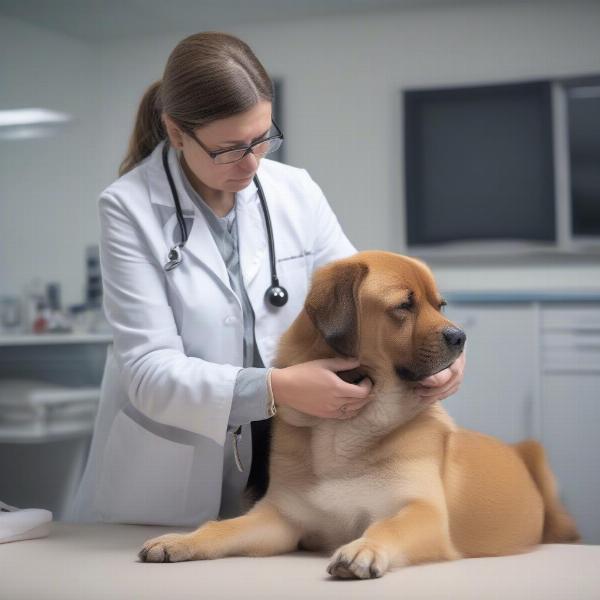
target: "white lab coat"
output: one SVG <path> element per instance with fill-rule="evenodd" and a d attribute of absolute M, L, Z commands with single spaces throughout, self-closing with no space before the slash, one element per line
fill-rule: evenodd
<path fill-rule="evenodd" d="M 236 377 L 243 363 L 242 306 L 230 287 L 227 270 L 203 216 L 184 189 L 174 149 L 169 150 L 169 162 L 189 230 L 181 264 L 169 273 L 163 269 L 170 248 L 180 239 L 173 201 L 162 164 L 162 143 L 138 166 L 108 187 L 100 196 L 101 250 L 105 310 L 114 334 L 114 346 L 109 350 L 102 386 L 101 400 L 87 466 L 69 516 L 70 520 L 139 523 L 193 526 L 210 519 L 240 514 L 239 499 L 247 481 L 251 459 L 251 425 L 243 425 L 239 448 L 244 471 L 240 473 L 234 464 L 229 416 Z M 278 339 L 301 309 L 313 270 L 329 261 L 355 253 L 321 191 L 305 171 L 263 159 L 258 172 L 270 210 L 280 283 L 289 291 L 289 302 L 282 308 L 274 308 L 263 298 L 270 283 L 269 256 L 265 223 L 254 183 L 236 195 L 241 272 L 255 316 L 256 342 L 265 365 L 272 362 Z"/>

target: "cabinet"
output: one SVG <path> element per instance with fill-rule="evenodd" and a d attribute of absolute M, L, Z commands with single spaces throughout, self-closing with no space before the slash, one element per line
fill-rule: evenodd
<path fill-rule="evenodd" d="M 61 518 L 76 487 L 86 460 L 93 426 L 92 414 L 86 419 L 58 419 L 43 425 L 26 422 L 18 423 L 9 421 L 0 414 L 0 499 L 9 504 L 25 508 L 32 507 L 46 508 L 52 511 L 56 520 Z M 99 390 L 107 347 L 111 340 L 109 335 L 47 335 L 0 336 L 0 380 L 32 380 L 73 388 L 85 387 L 88 391 Z"/>
<path fill-rule="evenodd" d="M 572 375 L 549 373 L 544 376 L 542 391 L 544 400 L 542 416 L 542 441 L 548 453 L 551 465 L 558 478 L 560 496 L 574 516 L 582 532 L 585 541 L 589 543 L 600 543 L 600 412 L 599 405 L 600 375 L 588 374 Z"/>
<path fill-rule="evenodd" d="M 516 442 L 532 435 L 534 414 L 534 395 L 535 383 L 531 375 L 535 367 L 535 340 L 532 307 L 528 305 L 475 305 L 466 306 L 452 305 L 447 312 L 447 317 L 465 330 L 467 334 L 466 350 L 467 364 L 464 381 L 459 392 L 444 402 L 445 407 L 461 426 L 496 436 L 507 442 Z"/>
<path fill-rule="evenodd" d="M 591 306 L 578 306 L 558 305 L 542 309 L 541 317 L 540 352 L 542 409 L 541 414 L 541 437 L 558 478 L 561 496 L 574 515 L 581 528 L 585 542 L 600 543 L 600 308 Z"/>
<path fill-rule="evenodd" d="M 561 497 L 575 518 L 586 543 L 600 543 L 600 298 L 570 301 L 558 298 L 499 298 L 462 295 L 449 302 L 447 317 L 464 328 L 467 334 L 465 379 L 460 391 L 454 396 L 444 401 L 444 405 L 460 426 L 490 434 L 510 443 L 531 437 L 540 440 L 544 445 L 558 482 Z"/>

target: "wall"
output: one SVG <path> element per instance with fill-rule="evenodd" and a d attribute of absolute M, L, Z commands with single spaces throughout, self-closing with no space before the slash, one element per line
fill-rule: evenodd
<path fill-rule="evenodd" d="M 290 140 L 289 161 L 305 166 L 324 189 L 351 238 L 361 249 L 376 248 L 404 251 L 402 147 L 402 126 L 400 116 L 400 89 L 575 75 L 600 71 L 600 2 L 524 2 L 520 1 L 431 7 L 294 24 L 281 28 L 247 28 L 242 32 L 261 57 L 265 57 L 273 73 L 294 73 L 288 77 L 286 105 L 291 117 L 285 126 Z M 600 287 L 600 261 L 593 265 L 531 267 L 512 262 L 506 269 L 499 264 L 488 268 L 434 267 L 442 289 L 530 289 L 554 287 L 574 289 Z M 323 139 L 323 144 L 311 144 L 313 139 Z"/>
<path fill-rule="evenodd" d="M 596 2 L 502 2 L 479 4 L 467 2 L 453 6 L 422 7 L 367 14 L 238 27 L 229 30 L 248 41 L 273 75 L 285 78 L 284 122 L 287 162 L 306 168 L 323 188 L 349 236 L 360 249 L 377 248 L 402 251 L 404 239 L 400 105 L 400 88 L 499 81 L 596 73 L 600 70 L 600 4 Z M 131 39 L 94 46 L 2 19 L 0 29 L 2 70 L 15 94 L 8 95 L 3 81 L 0 106 L 34 95 L 36 101 L 63 105 L 82 119 L 71 132 L 52 142 L 36 142 L 36 147 L 0 144 L 2 193 L 0 239 L 2 262 L 0 294 L 18 288 L 33 273 L 63 281 L 68 296 L 78 299 L 83 282 L 82 248 L 97 239 L 94 201 L 100 190 L 111 182 L 125 150 L 137 104 L 146 86 L 160 77 L 169 51 L 185 34 L 204 29 L 200 20 L 189 31 L 158 37 Z M 491 268 L 439 267 L 435 269 L 443 289 L 600 288 L 600 265 L 588 265 L 534 267 L 513 264 Z M 24 258 L 7 263 L 17 247 Z"/>
<path fill-rule="evenodd" d="M 101 185 L 95 170 L 95 155 L 103 126 L 97 119 L 97 93 L 101 86 L 96 76 L 97 71 L 96 52 L 88 44 L 10 19 L 0 17 L 0 109 L 35 107 L 49 108 L 74 115 L 74 122 L 54 136 L 42 139 L 0 140 L 0 295 L 18 293 L 34 276 L 62 283 L 64 299 L 70 304 L 83 300 L 84 247 L 97 242 L 98 230 L 94 200 Z"/>

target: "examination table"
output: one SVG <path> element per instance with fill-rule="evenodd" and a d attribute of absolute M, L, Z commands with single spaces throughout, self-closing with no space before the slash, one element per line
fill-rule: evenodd
<path fill-rule="evenodd" d="M 92 600 L 97 599 L 126 600 L 194 598 L 198 600 L 303 599 L 338 598 L 345 600 L 364 598 L 371 600 L 399 599 L 490 600 L 571 600 L 600 600 L 600 546 L 584 545 L 543 545 L 526 554 L 504 557 L 471 559 L 403 568 L 387 573 L 381 580 L 333 580 L 326 573 L 327 557 L 303 552 L 267 558 L 234 557 L 219 560 L 161 564 L 137 562 L 137 551 L 146 539 L 177 530 L 173 528 L 125 525 L 82 525 L 54 522 L 48 538 L 0 544 L 0 599 L 5 600 Z"/>

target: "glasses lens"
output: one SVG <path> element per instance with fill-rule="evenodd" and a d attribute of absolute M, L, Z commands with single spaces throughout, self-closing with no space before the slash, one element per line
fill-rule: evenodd
<path fill-rule="evenodd" d="M 281 146 L 282 140 L 279 136 L 275 138 L 271 138 L 251 146 L 252 152 L 256 157 L 260 158 L 277 150 Z M 239 161 L 246 155 L 247 151 L 246 149 L 238 149 L 218 154 L 214 159 L 216 164 L 228 164 Z"/>
<path fill-rule="evenodd" d="M 252 147 L 252 151 L 256 156 L 261 157 L 266 155 L 275 151 L 280 147 L 282 142 L 281 138 L 277 137 L 266 140 L 263 142 L 259 143 Z"/>
<path fill-rule="evenodd" d="M 244 149 L 237 150 L 233 150 L 226 152 L 221 153 L 214 157 L 214 162 L 217 164 L 227 164 L 239 161 L 244 157 L 246 150 Z"/>

